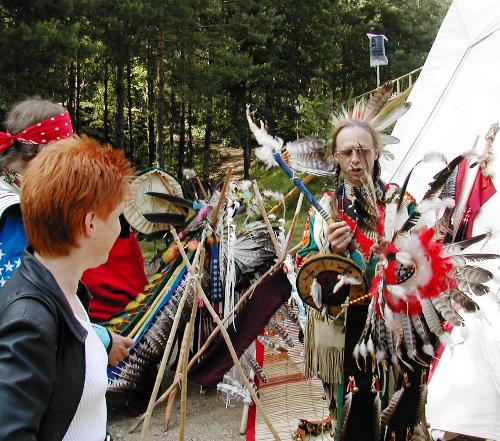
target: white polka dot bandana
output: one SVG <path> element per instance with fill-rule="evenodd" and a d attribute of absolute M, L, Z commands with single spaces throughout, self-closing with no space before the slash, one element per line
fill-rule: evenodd
<path fill-rule="evenodd" d="M 17 141 L 27 144 L 47 144 L 51 142 L 70 137 L 74 134 L 69 113 L 65 112 L 42 121 L 28 127 L 15 135 L 4 132 L 0 132 L 0 152 L 8 149 Z"/>

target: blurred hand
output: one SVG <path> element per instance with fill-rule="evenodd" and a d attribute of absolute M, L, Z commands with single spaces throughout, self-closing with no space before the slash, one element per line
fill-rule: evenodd
<path fill-rule="evenodd" d="M 327 235 L 331 253 L 343 254 L 346 250 L 352 238 L 350 227 L 348 226 L 346 222 L 342 221 L 340 222 L 336 222 L 327 226 Z"/>
<path fill-rule="evenodd" d="M 121 336 L 112 332 L 110 332 L 112 339 L 111 348 L 108 355 L 108 362 L 110 366 L 115 366 L 122 361 L 129 353 L 128 349 L 132 346 L 133 340 L 126 337 Z"/>
<path fill-rule="evenodd" d="M 371 253 L 375 255 L 379 255 L 383 253 L 388 243 L 388 241 L 386 240 L 381 240 L 374 243 L 371 248 Z"/>

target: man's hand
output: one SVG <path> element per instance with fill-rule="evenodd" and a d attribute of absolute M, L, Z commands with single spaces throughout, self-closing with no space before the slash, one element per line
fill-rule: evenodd
<path fill-rule="evenodd" d="M 112 332 L 110 332 L 112 340 L 111 344 L 111 348 L 108 355 L 108 362 L 110 366 L 115 366 L 123 360 L 128 354 L 128 349 L 133 345 L 133 340 L 126 337 L 121 336 Z"/>
<path fill-rule="evenodd" d="M 345 221 L 336 222 L 327 226 L 327 235 L 331 253 L 343 254 L 346 250 L 350 242 L 352 237 L 350 228 Z"/>
<path fill-rule="evenodd" d="M 375 255 L 379 255 L 383 254 L 388 243 L 388 241 L 383 239 L 379 241 L 377 241 L 372 245 L 371 250 L 371 254 Z"/>

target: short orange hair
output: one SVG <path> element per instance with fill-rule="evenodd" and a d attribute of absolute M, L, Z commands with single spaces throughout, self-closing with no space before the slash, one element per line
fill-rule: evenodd
<path fill-rule="evenodd" d="M 130 182 L 133 172 L 122 151 L 109 146 L 103 146 L 96 140 L 84 135 L 80 138 L 70 138 L 52 143 L 43 149 L 30 163 L 26 170 L 21 188 L 21 209 L 29 244 L 41 255 L 55 257 L 68 255 L 71 247 L 78 247 L 77 237 L 84 231 L 84 221 L 87 213 L 94 212 L 102 219 L 106 219 L 113 210 L 130 195 Z"/>

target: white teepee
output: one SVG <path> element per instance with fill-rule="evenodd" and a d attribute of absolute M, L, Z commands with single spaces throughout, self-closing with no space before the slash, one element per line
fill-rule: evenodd
<path fill-rule="evenodd" d="M 393 133 L 402 143 L 393 147 L 394 161 L 383 165 L 383 180 L 401 183 L 412 166 L 428 151 L 442 151 L 449 160 L 470 148 L 479 135 L 478 149 L 483 149 L 484 137 L 492 123 L 500 121 L 500 0 L 454 0 L 444 20 L 421 73 L 408 99 L 412 104 L 410 111 L 396 123 Z M 486 319 L 480 319 L 470 314 L 465 315 L 469 336 L 464 340 L 458 328 L 453 331 L 452 338 L 457 345 L 446 349 L 430 383 L 427 409 L 428 419 L 433 428 L 500 441 L 500 328 L 500 313 L 497 283 L 492 289 L 492 293 L 479 300 Z M 500 132 L 493 147 L 497 157 L 493 162 L 493 181 L 498 191 L 482 208 L 474 225 L 474 234 L 493 229 L 499 230 L 498 221 L 500 214 Z M 443 164 L 426 164 L 417 167 L 412 176 L 408 189 L 419 200 L 427 188 L 425 184 L 431 181 L 432 176 Z M 490 252 L 500 253 L 500 234 L 486 245 Z M 494 272 L 498 275 L 498 268 L 493 266 Z"/>

